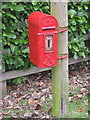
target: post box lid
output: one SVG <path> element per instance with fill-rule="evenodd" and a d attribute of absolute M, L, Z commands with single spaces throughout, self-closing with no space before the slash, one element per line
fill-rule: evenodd
<path fill-rule="evenodd" d="M 57 26 L 58 24 L 57 20 L 55 19 L 56 18 L 51 15 L 46 14 L 38 11 L 34 11 L 36 12 L 32 12 L 29 16 L 28 19 L 28 23 L 31 24 L 35 25 L 36 26 L 40 27 L 41 24 L 44 26 L 50 25 L 49 26 L 53 24 L 53 25 Z M 49 23 L 50 23 L 50 24 L 49 25 Z"/>

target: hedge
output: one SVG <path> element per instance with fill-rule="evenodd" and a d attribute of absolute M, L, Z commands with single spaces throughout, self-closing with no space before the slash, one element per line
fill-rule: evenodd
<path fill-rule="evenodd" d="M 3 49 L 3 55 L 2 60 L 3 58 L 3 64 L 5 64 L 5 69 L 6 71 L 20 69 L 24 69 L 26 70 L 34 66 L 29 60 L 29 47 L 28 43 L 29 39 L 28 34 L 28 28 L 27 19 L 31 12 L 38 11 L 50 14 L 50 3 L 48 2 L 8 2 L 3 2 L 2 5 L 2 32 L 3 30 L 2 35 L 3 46 L 2 51 Z M 88 31 L 89 26 L 88 25 L 88 14 L 87 12 L 88 8 L 88 4 L 84 2 L 82 3 L 68 3 L 68 16 L 69 20 L 68 25 L 69 39 L 68 43 L 69 47 L 69 53 L 70 57 L 74 57 L 76 59 L 80 56 L 81 56 L 85 57 L 89 52 L 89 50 L 85 45 L 83 34 L 86 34 Z M 24 25 L 22 21 L 26 21 Z M 20 25 L 18 24 L 21 23 Z"/>

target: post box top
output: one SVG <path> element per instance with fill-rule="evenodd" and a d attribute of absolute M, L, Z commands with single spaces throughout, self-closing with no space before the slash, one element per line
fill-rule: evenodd
<path fill-rule="evenodd" d="M 29 16 L 28 19 L 28 23 L 31 24 L 32 24 L 38 27 L 43 26 L 56 26 L 57 28 L 58 23 L 56 19 L 54 19 L 56 18 L 51 15 L 46 14 L 38 11 L 34 11 L 36 12 L 32 12 Z"/>

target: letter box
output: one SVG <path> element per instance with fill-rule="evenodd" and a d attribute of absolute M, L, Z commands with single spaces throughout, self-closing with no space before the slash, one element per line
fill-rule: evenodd
<path fill-rule="evenodd" d="M 58 23 L 56 19 L 52 16 L 44 13 L 38 12 L 40 11 L 36 11 L 32 13 L 31 13 L 28 18 L 29 39 L 29 43 L 30 57 L 30 61 L 34 64 L 40 68 L 51 67 L 56 66 L 57 64 L 57 59 L 58 61 L 57 54 L 57 27 Z"/>

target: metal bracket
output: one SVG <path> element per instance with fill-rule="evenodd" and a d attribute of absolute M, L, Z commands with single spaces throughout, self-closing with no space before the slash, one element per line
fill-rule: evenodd
<path fill-rule="evenodd" d="M 67 60 L 68 54 L 64 55 L 66 56 L 62 56 L 58 57 L 58 60 L 66 58 Z"/>

